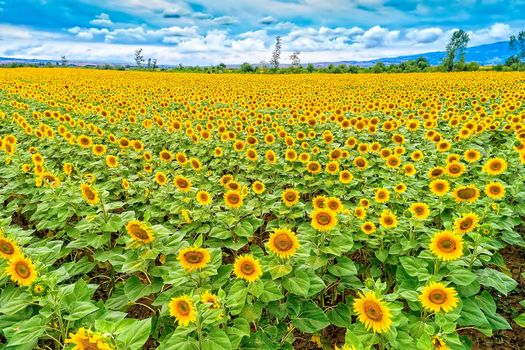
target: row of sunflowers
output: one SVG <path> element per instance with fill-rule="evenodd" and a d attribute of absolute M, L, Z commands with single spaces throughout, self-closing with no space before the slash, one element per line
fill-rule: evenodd
<path fill-rule="evenodd" d="M 471 349 L 471 340 L 461 330 L 475 330 L 489 337 L 495 332 L 525 325 L 525 315 L 518 309 L 510 319 L 499 314 L 499 300 L 521 288 L 507 268 L 502 251 L 509 246 L 525 248 L 523 237 L 525 210 L 525 86 L 523 73 L 477 73 L 331 76 L 325 75 L 264 76 L 207 75 L 26 68 L 0 71 L 0 285 L 0 343 L 3 349 L 287 349 L 310 347 L 328 349 Z"/>

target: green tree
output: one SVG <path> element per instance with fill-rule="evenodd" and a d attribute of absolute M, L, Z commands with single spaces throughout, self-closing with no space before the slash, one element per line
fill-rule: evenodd
<path fill-rule="evenodd" d="M 447 53 L 444 59 L 444 65 L 448 71 L 452 71 L 455 66 L 456 58 L 459 57 L 459 63 L 464 65 L 464 53 L 468 43 L 470 39 L 468 33 L 467 33 L 461 29 L 453 33 L 449 43 L 447 44 L 446 51 Z"/>
<path fill-rule="evenodd" d="M 249 73 L 254 71 L 254 69 L 252 65 L 246 62 L 244 62 L 240 67 L 240 71 L 245 73 Z"/>
<path fill-rule="evenodd" d="M 520 61 L 525 58 L 525 31 L 520 31 L 518 35 L 517 36 L 513 35 L 510 38 L 509 44 L 510 50 L 516 52 L 516 55 Z"/>
<path fill-rule="evenodd" d="M 315 66 L 311 63 L 309 63 L 306 68 L 307 72 L 312 73 L 315 71 Z"/>
<path fill-rule="evenodd" d="M 274 50 L 272 54 L 272 57 L 269 63 L 276 71 L 279 68 L 281 51 L 282 41 L 281 37 L 277 36 L 276 38 Z"/>

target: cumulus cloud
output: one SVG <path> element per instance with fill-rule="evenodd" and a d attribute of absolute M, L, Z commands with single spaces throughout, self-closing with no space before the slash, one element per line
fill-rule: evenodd
<path fill-rule="evenodd" d="M 489 43 L 499 41 L 508 40 L 510 35 L 512 34 L 512 30 L 508 24 L 496 23 L 487 28 L 476 31 L 472 31 L 468 32 L 471 38 L 470 46 L 477 45 Z"/>
<path fill-rule="evenodd" d="M 239 20 L 236 18 L 232 16 L 220 16 L 222 17 L 217 17 L 212 19 L 211 21 L 213 24 L 224 25 L 231 25 L 239 23 Z"/>
<path fill-rule="evenodd" d="M 268 17 L 261 18 L 258 22 L 259 24 L 266 25 L 270 25 L 276 23 L 277 21 L 276 19 L 270 16 L 266 16 Z"/>
<path fill-rule="evenodd" d="M 406 33 L 406 37 L 410 40 L 416 43 L 430 43 L 434 42 L 440 38 L 443 34 L 443 30 L 434 26 L 433 28 L 427 28 L 419 30 L 417 29 L 411 29 Z"/>
<path fill-rule="evenodd" d="M 399 30 L 390 31 L 387 29 L 380 26 L 374 26 L 365 32 L 358 38 L 359 42 L 363 44 L 366 48 L 370 48 L 382 46 L 386 44 L 390 44 L 399 38 L 400 32 Z"/>
<path fill-rule="evenodd" d="M 109 15 L 105 13 L 100 13 L 102 14 L 97 15 L 95 19 L 91 20 L 89 23 L 95 26 L 105 27 L 109 27 L 113 26 L 113 22 L 111 20 Z"/>
<path fill-rule="evenodd" d="M 186 10 L 179 7 L 172 7 L 174 8 L 165 9 L 163 13 L 163 17 L 166 18 L 178 18 L 183 17 L 189 15 L 189 11 Z"/>

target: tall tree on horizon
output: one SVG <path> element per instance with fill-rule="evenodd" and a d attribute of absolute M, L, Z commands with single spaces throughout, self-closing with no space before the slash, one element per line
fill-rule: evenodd
<path fill-rule="evenodd" d="M 509 47 L 511 51 L 515 51 L 517 56 L 519 60 L 520 61 L 525 58 L 525 31 L 520 31 L 517 36 L 514 35 L 510 36 Z"/>
<path fill-rule="evenodd" d="M 282 41 L 281 36 L 277 36 L 276 38 L 274 50 L 272 54 L 272 57 L 269 63 L 276 71 L 279 67 L 280 61 L 281 49 Z"/>
<path fill-rule="evenodd" d="M 460 29 L 454 32 L 446 48 L 447 55 L 444 60 L 444 63 L 448 71 L 452 71 L 457 57 L 459 57 L 459 62 L 464 62 L 464 58 L 465 50 L 470 39 L 469 35 L 464 30 Z"/>

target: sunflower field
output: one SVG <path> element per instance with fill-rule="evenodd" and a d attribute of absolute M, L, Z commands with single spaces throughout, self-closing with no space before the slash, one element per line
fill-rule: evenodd
<path fill-rule="evenodd" d="M 472 349 L 472 333 L 489 337 L 507 330 L 517 335 L 525 324 L 523 272 L 507 268 L 507 249 L 523 254 L 525 201 L 525 74 L 488 72 L 369 75 L 220 75 L 27 68 L 0 70 L 0 349 L 182 349 L 186 350 L 269 349 Z M 523 297 L 509 309 L 504 302 L 511 293 Z"/>

